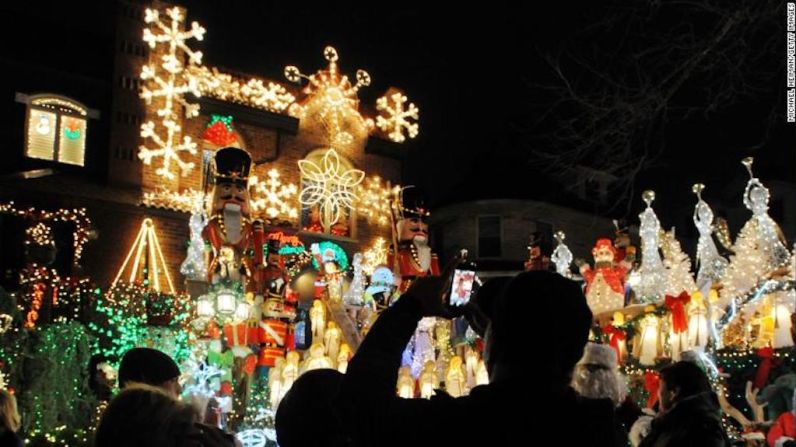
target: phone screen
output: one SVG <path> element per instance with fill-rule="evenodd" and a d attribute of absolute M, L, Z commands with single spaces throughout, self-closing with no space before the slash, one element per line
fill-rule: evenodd
<path fill-rule="evenodd" d="M 450 294 L 450 306 L 463 306 L 469 302 L 472 292 L 475 279 L 475 271 L 471 270 L 467 270 L 455 269 Z"/>

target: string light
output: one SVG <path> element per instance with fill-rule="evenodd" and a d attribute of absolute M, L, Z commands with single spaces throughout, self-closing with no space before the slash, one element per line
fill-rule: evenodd
<path fill-rule="evenodd" d="M 205 31 L 197 22 L 192 22 L 190 31 L 183 31 L 184 18 L 178 6 L 166 10 L 168 24 L 162 20 L 158 10 L 148 8 L 145 12 L 145 23 L 153 25 L 144 29 L 143 40 L 154 50 L 160 43 L 166 50 L 159 65 L 144 64 L 141 74 L 141 80 L 152 82 L 154 89 L 146 85 L 142 88 L 141 96 L 150 107 L 156 99 L 163 105 L 155 111 L 160 120 L 160 127 L 165 129 L 165 139 L 155 129 L 155 122 L 151 120 L 141 125 L 141 138 L 150 139 L 154 146 L 150 148 L 143 144 L 139 147 L 139 158 L 148 166 L 154 158 L 163 158 L 162 163 L 155 173 L 168 179 L 176 178 L 172 171 L 172 162 L 176 163 L 182 176 L 186 175 L 194 168 L 194 163 L 184 161 L 179 154 L 183 151 L 195 156 L 197 146 L 189 136 L 184 136 L 180 142 L 181 127 L 178 123 L 178 110 L 182 107 L 187 118 L 198 116 L 200 105 L 189 103 L 184 96 L 187 92 L 201 97 L 196 77 L 186 70 L 182 61 L 187 57 L 188 65 L 198 66 L 201 62 L 202 53 L 191 49 L 186 45 L 186 41 L 193 38 L 202 41 Z"/>
<path fill-rule="evenodd" d="M 85 208 L 71 209 L 61 209 L 52 212 L 39 210 L 32 207 L 25 209 L 20 209 L 15 206 L 13 201 L 4 203 L 0 202 L 0 214 L 8 214 L 36 222 L 68 222 L 75 225 L 75 230 L 73 234 L 73 241 L 74 255 L 73 262 L 75 265 L 79 264 L 85 243 L 94 235 L 91 229 L 92 224 L 91 220 L 87 217 Z M 25 232 L 29 237 L 34 234 Z M 36 234 L 40 231 L 36 229 Z"/>
<path fill-rule="evenodd" d="M 133 260 L 132 267 L 129 272 L 127 282 L 132 283 L 140 282 L 156 291 L 161 292 L 160 273 L 162 271 L 167 281 L 168 291 L 172 295 L 176 293 L 158 240 L 153 221 L 149 218 L 144 218 L 136 238 L 110 287 L 112 290 L 124 273 L 131 259 Z"/>
<path fill-rule="evenodd" d="M 197 79 L 198 87 L 201 93 L 206 96 L 272 112 L 281 113 L 288 109 L 295 101 L 295 97 L 281 85 L 273 82 L 269 82 L 256 78 L 243 79 L 227 73 L 220 72 L 217 67 L 195 66 L 188 66 L 187 71 Z"/>
<path fill-rule="evenodd" d="M 377 110 L 383 112 L 376 118 L 376 126 L 380 129 L 385 132 L 389 131 L 388 136 L 394 142 L 401 143 L 405 141 L 404 129 L 409 138 L 414 138 L 418 135 L 419 129 L 419 124 L 408 121 L 410 119 L 419 120 L 419 110 L 413 103 L 409 103 L 405 109 L 405 105 L 408 99 L 404 94 L 397 92 L 391 95 L 382 97 L 377 100 Z"/>
<path fill-rule="evenodd" d="M 194 189 L 188 189 L 181 192 L 173 192 L 162 188 L 157 191 L 152 191 L 144 192 L 142 203 L 146 207 L 161 208 L 188 213 L 199 207 L 204 208 L 205 200 L 205 193 Z"/>

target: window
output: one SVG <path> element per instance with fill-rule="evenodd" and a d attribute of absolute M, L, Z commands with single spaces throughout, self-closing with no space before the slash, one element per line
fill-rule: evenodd
<path fill-rule="evenodd" d="M 45 160 L 50 160 L 68 164 L 84 166 L 87 120 L 88 110 L 77 102 L 64 98 L 52 96 L 38 96 L 29 98 L 28 104 L 25 152 L 27 157 Z"/>
<path fill-rule="evenodd" d="M 355 216 L 352 208 L 347 207 L 344 200 L 318 200 L 311 204 L 302 204 L 300 215 L 300 221 L 301 227 L 304 231 L 328 234 L 341 237 L 355 237 Z M 361 182 L 360 174 L 364 176 L 363 172 L 358 170 L 346 159 L 330 149 L 319 149 L 308 154 L 304 160 L 311 163 L 319 169 L 335 172 L 341 178 L 330 185 L 336 197 L 348 197 L 347 191 L 351 188 L 346 184 L 355 184 L 358 177 Z M 307 186 L 314 185 L 312 181 L 302 176 L 299 192 L 304 191 Z M 307 194 L 308 198 L 314 194 Z"/>
<path fill-rule="evenodd" d="M 483 258 L 500 257 L 502 253 L 501 247 L 502 243 L 501 216 L 479 216 L 477 221 L 478 239 L 478 257 Z"/>

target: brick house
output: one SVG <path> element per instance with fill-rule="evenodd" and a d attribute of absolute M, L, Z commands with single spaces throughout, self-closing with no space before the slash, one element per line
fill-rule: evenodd
<path fill-rule="evenodd" d="M 270 169 L 278 169 L 281 181 L 302 187 L 298 160 L 316 157 L 330 146 L 324 128 L 316 121 L 291 116 L 286 110 L 268 110 L 248 102 L 231 99 L 210 91 L 198 99 L 186 94 L 186 100 L 200 104 L 199 116 L 181 119 L 182 134 L 197 143 L 197 154 L 181 157 L 196 166 L 188 175 L 168 179 L 156 174 L 159 160 L 145 166 L 137 155 L 142 141 L 140 124 L 156 119 L 157 100 L 148 106 L 139 96 L 146 82 L 139 77 L 144 64 L 157 64 L 163 50 L 150 50 L 141 38 L 146 9 L 154 5 L 118 0 L 105 5 L 93 14 L 106 18 L 98 26 L 94 20 L 63 21 L 66 5 L 35 13 L 21 6 L 11 8 L 8 20 L 39 21 L 36 42 L 15 50 L 0 62 L 8 76 L 3 88 L 4 106 L 2 132 L 6 146 L 4 163 L 0 167 L 0 201 L 46 209 L 85 207 L 99 237 L 87 244 L 82 260 L 83 273 L 100 286 L 109 285 L 133 241 L 144 218 L 153 219 L 172 279 L 181 286 L 184 280 L 179 272 L 189 237 L 188 212 L 143 204 L 144 194 L 166 191 L 174 193 L 204 189 L 203 169 L 217 147 L 202 138 L 214 115 L 232 118 L 237 145 L 247 150 L 254 160 L 253 173 L 263 180 Z M 336 148 L 344 165 L 364 171 L 367 177 L 377 176 L 394 184 L 401 182 L 403 147 L 376 131 L 358 135 Z M 388 236 L 388 229 L 372 225 L 352 210 L 348 214 L 349 236 L 299 232 L 304 243 L 332 239 L 351 255 L 379 236 Z M 14 288 L 15 270 L 22 266 L 21 241 L 14 218 L 0 216 L 0 245 L 3 286 Z M 227 79 L 278 84 L 298 99 L 302 96 L 299 87 L 282 79 L 270 80 L 225 69 L 218 69 Z M 75 50 L 69 59 L 58 53 L 64 44 Z M 374 111 L 362 106 L 360 119 L 376 117 Z M 307 217 L 306 209 L 292 225 L 301 229 Z M 340 72 L 353 75 L 355 69 L 341 62 Z M 60 256 L 69 256 L 68 244 L 59 244 Z M 319 55 L 318 66 L 306 69 L 311 72 L 327 63 Z M 168 5 L 157 1 L 154 6 L 163 11 Z M 81 136 L 73 141 L 62 131 Z M 295 207 L 301 208 L 297 196 L 292 197 Z M 41 44 L 40 51 L 30 51 L 37 44 Z"/>

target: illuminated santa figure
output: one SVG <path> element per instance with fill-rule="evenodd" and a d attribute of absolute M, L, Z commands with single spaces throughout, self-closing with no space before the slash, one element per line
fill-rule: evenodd
<path fill-rule="evenodd" d="M 238 148 L 228 147 L 216 151 L 213 170 L 214 182 L 209 220 L 202 232 L 202 236 L 210 248 L 210 257 L 208 265 L 208 279 L 212 284 L 242 281 L 246 289 L 262 294 L 262 288 L 259 284 L 257 272 L 263 264 L 263 252 L 262 248 L 265 243 L 265 235 L 262 222 L 250 220 L 250 199 L 247 185 L 251 163 L 251 158 L 248 152 Z M 247 279 L 253 279 L 252 284 L 247 284 Z"/>
<path fill-rule="evenodd" d="M 428 228 L 427 219 L 430 215 L 421 194 L 416 188 L 408 187 L 402 190 L 395 206 L 396 220 L 397 250 L 392 246 L 388 255 L 388 264 L 393 267 L 400 278 L 400 292 L 405 291 L 416 277 L 435 276 L 440 274 L 439 262 L 437 256 L 428 244 Z"/>
<path fill-rule="evenodd" d="M 624 284 L 627 268 L 616 261 L 617 251 L 610 239 L 599 239 L 591 251 L 596 265 L 592 268 L 582 260 L 579 265 L 581 274 L 587 283 L 586 292 L 587 303 L 595 315 L 619 309 L 624 306 Z"/>

